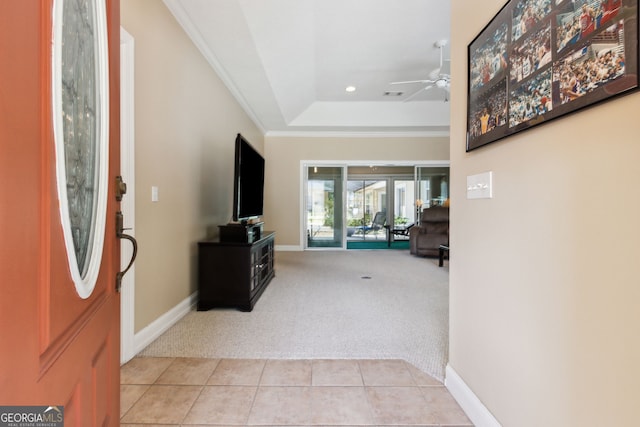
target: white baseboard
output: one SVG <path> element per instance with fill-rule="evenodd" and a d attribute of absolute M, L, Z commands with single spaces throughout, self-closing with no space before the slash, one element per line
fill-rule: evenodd
<path fill-rule="evenodd" d="M 300 246 L 292 245 L 275 245 L 275 250 L 284 252 L 287 251 L 301 251 L 304 249 Z"/>
<path fill-rule="evenodd" d="M 197 302 L 197 292 L 195 292 L 163 315 L 134 335 L 134 345 L 135 353 L 137 354 L 145 348 L 188 313 Z"/>
<path fill-rule="evenodd" d="M 446 367 L 445 385 L 451 394 L 461 407 L 468 417 L 476 427 L 501 427 L 501 425 L 479 399 L 449 364 Z"/>

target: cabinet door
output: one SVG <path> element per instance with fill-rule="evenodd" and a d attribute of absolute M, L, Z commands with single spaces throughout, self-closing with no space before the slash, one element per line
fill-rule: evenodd
<path fill-rule="evenodd" d="M 258 287 L 260 279 L 260 268 L 261 260 L 260 252 L 259 248 L 251 251 L 251 266 L 250 287 L 250 291 L 252 294 L 257 287 Z"/>

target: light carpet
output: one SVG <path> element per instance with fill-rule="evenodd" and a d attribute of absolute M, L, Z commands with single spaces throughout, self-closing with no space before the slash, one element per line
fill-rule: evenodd
<path fill-rule="evenodd" d="M 277 252 L 274 278 L 250 314 L 231 309 L 215 309 L 204 312 L 192 311 L 140 353 L 144 356 L 230 358 L 311 359 L 403 359 L 438 379 L 443 380 L 448 356 L 448 267 L 437 267 L 437 259 L 413 257 L 403 250 L 350 250 L 333 251 Z"/>

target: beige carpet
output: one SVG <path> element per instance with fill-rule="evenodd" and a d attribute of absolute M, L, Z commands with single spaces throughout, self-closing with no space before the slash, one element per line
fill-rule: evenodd
<path fill-rule="evenodd" d="M 443 380 L 448 356 L 448 267 L 438 268 L 437 259 L 413 257 L 404 250 L 351 250 L 333 251 L 276 252 L 276 275 L 250 314 L 230 309 L 215 309 L 205 312 L 192 311 L 142 352 L 143 356 L 234 358 L 331 359 L 403 359 L 438 379 Z"/>

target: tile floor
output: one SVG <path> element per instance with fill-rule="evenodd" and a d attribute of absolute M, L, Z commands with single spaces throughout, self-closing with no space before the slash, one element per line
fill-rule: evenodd
<path fill-rule="evenodd" d="M 145 426 L 241 426 L 246 425 L 277 426 L 368 426 L 401 425 L 440 426 L 471 426 L 472 424 L 442 384 L 413 366 L 401 360 L 277 360 L 166 358 L 136 357 L 121 368 L 121 423 L 122 427 Z"/>

